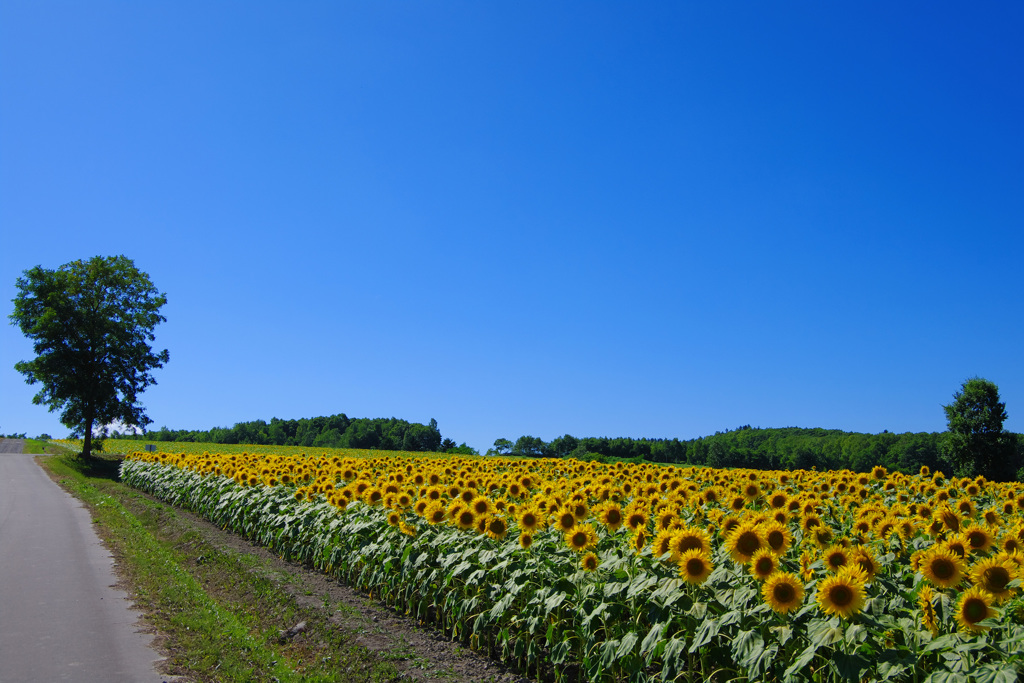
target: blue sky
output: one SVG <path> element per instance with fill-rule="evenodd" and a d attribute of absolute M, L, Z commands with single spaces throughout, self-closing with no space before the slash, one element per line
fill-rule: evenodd
<path fill-rule="evenodd" d="M 942 431 L 945 404 L 966 378 L 980 375 L 997 383 L 1008 410 L 1007 429 L 1024 432 L 1022 229 L 1024 225 L 1024 7 L 1018 3 L 779 3 L 176 2 L 5 2 L 0 8 L 0 293 L 8 315 L 21 271 L 99 255 L 126 254 L 169 297 L 155 343 L 172 357 L 142 398 L 155 427 L 202 429 L 250 420 L 334 414 L 438 421 L 443 435 L 484 450 L 497 438 L 575 436 L 696 437 L 743 425 L 823 427 L 866 432 Z M 52 413 L 30 403 L 34 391 L 12 367 L 32 353 L 16 326 L 0 325 L 0 432 L 67 433 Z"/>

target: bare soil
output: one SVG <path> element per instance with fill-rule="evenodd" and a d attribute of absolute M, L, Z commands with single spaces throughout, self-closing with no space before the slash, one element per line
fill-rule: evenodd
<path fill-rule="evenodd" d="M 454 642 L 438 630 L 424 626 L 328 576 L 295 563 L 286 561 L 264 547 L 257 546 L 233 533 L 226 531 L 187 511 L 175 510 L 176 516 L 185 521 L 211 545 L 223 551 L 249 554 L 260 560 L 256 566 L 266 577 L 276 581 L 282 579 L 279 587 L 290 594 L 297 604 L 305 610 L 319 611 L 321 619 L 332 626 L 353 633 L 357 644 L 395 664 L 401 670 L 403 679 L 428 682 L 531 683 L 532 679 L 521 675 L 508 666 Z M 308 624 L 306 631 L 291 638 L 295 645 L 301 645 L 312 625 Z M 296 624 L 281 624 L 281 630 L 286 631 Z"/>

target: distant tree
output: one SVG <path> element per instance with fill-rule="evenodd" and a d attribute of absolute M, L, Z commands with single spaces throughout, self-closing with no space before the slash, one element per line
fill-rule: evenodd
<path fill-rule="evenodd" d="M 429 426 L 414 423 L 408 426 L 404 437 L 402 450 L 411 451 L 436 452 L 441 451 L 441 436 L 438 430 Z"/>
<path fill-rule="evenodd" d="M 548 445 L 552 457 L 562 458 L 567 457 L 580 446 L 579 440 L 569 434 L 565 434 L 552 440 Z"/>
<path fill-rule="evenodd" d="M 497 438 L 494 442 L 492 451 L 496 454 L 501 455 L 506 455 L 510 453 L 513 447 L 513 443 L 509 440 L 504 438 Z"/>
<path fill-rule="evenodd" d="M 534 457 L 544 457 L 547 444 L 541 438 L 524 435 L 517 440 L 511 450 L 511 454 L 519 456 Z"/>
<path fill-rule="evenodd" d="M 1006 481 L 1014 478 L 1018 467 L 1014 437 L 1003 430 L 1003 423 L 1007 416 L 1005 406 L 999 399 L 998 387 L 990 381 L 976 377 L 964 382 L 951 403 L 943 406 L 948 421 L 948 430 L 943 442 L 943 457 L 952 468 L 955 476 L 975 476 L 980 474 L 991 480 Z"/>
<path fill-rule="evenodd" d="M 26 376 L 28 384 L 42 384 L 42 388 L 33 398 L 33 404 L 46 404 L 51 412 L 61 410 L 60 420 L 76 435 L 84 436 L 83 457 L 91 455 L 94 426 L 115 423 L 143 428 L 151 422 L 139 402 L 139 394 L 155 381 L 149 372 L 169 361 L 168 350 L 154 352 L 149 343 L 155 339 L 153 330 L 158 323 L 167 321 L 159 312 L 167 296 L 158 292 L 147 275 L 125 256 L 96 257 L 87 261 L 77 260 L 50 271 L 36 265 L 16 281 L 17 293 L 10 319 L 34 344 L 35 360 L 17 362 L 14 369 Z"/>

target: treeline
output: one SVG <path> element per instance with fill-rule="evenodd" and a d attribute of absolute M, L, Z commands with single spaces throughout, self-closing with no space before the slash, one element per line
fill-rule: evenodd
<path fill-rule="evenodd" d="M 712 467 L 739 467 L 759 469 L 848 469 L 864 473 L 876 465 L 911 474 L 926 466 L 932 470 L 943 469 L 942 448 L 943 433 L 889 433 L 871 434 L 824 429 L 788 428 L 755 428 L 748 425 L 736 429 L 690 440 L 587 437 L 581 438 L 565 435 L 548 442 L 529 436 L 522 436 L 514 442 L 500 438 L 488 453 L 538 457 L 569 457 L 594 460 L 629 459 Z M 1024 434 L 1016 437 L 1018 461 L 1024 460 Z"/>
<path fill-rule="evenodd" d="M 443 440 L 435 419 L 426 425 L 395 418 L 349 418 L 344 413 L 330 416 L 287 420 L 273 417 L 269 423 L 263 420 L 236 423 L 232 428 L 215 427 L 209 430 L 172 430 L 164 427 L 141 434 L 112 434 L 113 438 L 153 441 L 205 442 L 223 444 L 283 445 L 317 448 L 351 448 L 408 451 L 449 451 L 464 452 L 465 445 L 458 446 L 448 438 Z"/>

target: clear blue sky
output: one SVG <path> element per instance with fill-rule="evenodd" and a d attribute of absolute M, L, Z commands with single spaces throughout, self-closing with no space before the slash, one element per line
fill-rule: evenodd
<path fill-rule="evenodd" d="M 156 341 L 171 357 L 142 398 L 155 428 L 205 429 L 249 420 L 334 414 L 438 421 L 443 435 L 484 450 L 498 437 L 614 436 L 691 438 L 743 425 L 823 427 L 857 431 L 942 431 L 942 404 L 972 375 L 995 381 L 1008 408 L 1007 430 L 1024 431 L 1024 4 L 1013 2 L 740 3 L 736 2 L 175 2 L 4 2 L 0 7 L 0 292 L 7 317 L 21 271 L 99 255 L 127 254 L 170 299 Z M 0 327 L 0 432 L 67 434 L 12 366 L 32 356 L 30 343 L 6 319 Z"/>

